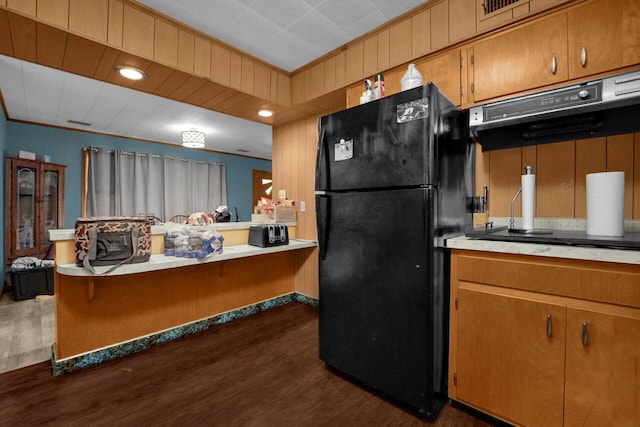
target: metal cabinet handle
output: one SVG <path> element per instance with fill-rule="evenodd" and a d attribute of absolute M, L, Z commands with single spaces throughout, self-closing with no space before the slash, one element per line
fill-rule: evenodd
<path fill-rule="evenodd" d="M 548 338 L 550 338 L 552 334 L 552 322 L 551 315 L 547 315 L 546 322 L 546 334 Z"/>
<path fill-rule="evenodd" d="M 557 70 L 557 62 L 556 55 L 554 54 L 552 55 L 551 64 L 551 72 L 554 76 L 556 74 Z"/>
<path fill-rule="evenodd" d="M 587 52 L 585 47 L 583 46 L 581 47 L 580 58 L 581 66 L 584 68 L 586 66 L 587 58 Z"/>
<path fill-rule="evenodd" d="M 583 321 L 582 326 L 582 330 L 581 335 L 582 343 L 583 347 L 586 347 L 588 344 L 588 330 L 586 321 Z"/>

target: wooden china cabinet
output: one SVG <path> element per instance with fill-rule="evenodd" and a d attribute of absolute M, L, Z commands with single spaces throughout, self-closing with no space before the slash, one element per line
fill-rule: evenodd
<path fill-rule="evenodd" d="M 5 227 L 6 261 L 8 265 L 17 257 L 28 256 L 41 257 L 45 256 L 51 244 L 48 234 L 49 229 L 63 228 L 64 220 L 64 171 L 66 166 L 33 160 L 13 157 L 5 157 Z"/>

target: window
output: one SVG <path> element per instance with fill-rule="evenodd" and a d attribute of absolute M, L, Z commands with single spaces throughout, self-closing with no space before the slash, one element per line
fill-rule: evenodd
<path fill-rule="evenodd" d="M 177 214 L 187 214 L 200 211 L 213 212 L 218 206 L 227 204 L 225 164 L 221 163 L 210 163 L 187 159 L 90 147 L 84 150 L 85 168 L 85 179 L 84 216 L 131 216 L 140 213 L 151 213 L 165 221 Z"/>

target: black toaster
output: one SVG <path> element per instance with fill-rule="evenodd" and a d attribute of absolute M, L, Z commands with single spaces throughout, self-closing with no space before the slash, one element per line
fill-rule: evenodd
<path fill-rule="evenodd" d="M 251 245 L 261 247 L 269 247 L 289 244 L 288 227 L 282 224 L 263 224 L 250 226 L 248 242 Z"/>

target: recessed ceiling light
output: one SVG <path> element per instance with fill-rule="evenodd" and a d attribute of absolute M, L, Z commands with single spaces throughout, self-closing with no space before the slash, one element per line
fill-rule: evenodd
<path fill-rule="evenodd" d="M 258 111 L 258 115 L 262 117 L 272 117 L 274 113 L 273 111 L 265 109 L 262 109 Z"/>
<path fill-rule="evenodd" d="M 146 78 L 147 76 L 145 72 L 135 68 L 126 66 L 117 66 L 113 69 L 124 77 L 128 79 L 135 80 L 140 80 Z"/>

